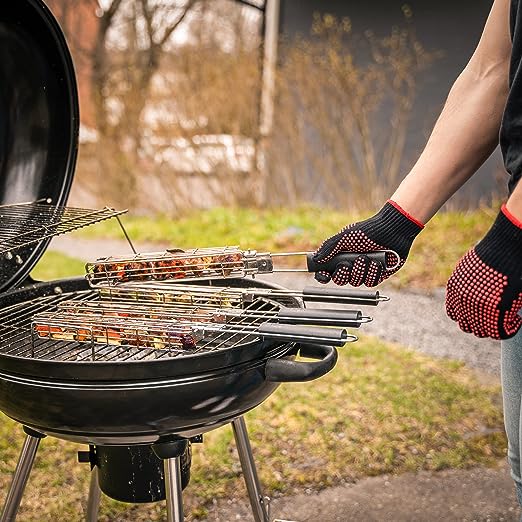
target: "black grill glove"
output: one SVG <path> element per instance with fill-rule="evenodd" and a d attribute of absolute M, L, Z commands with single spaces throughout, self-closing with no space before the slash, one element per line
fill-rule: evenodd
<path fill-rule="evenodd" d="M 446 292 L 446 308 L 448 316 L 459 324 L 462 330 L 480 337 L 490 337 L 494 339 L 505 339 L 515 335 L 522 325 L 522 319 L 518 314 L 522 307 L 522 224 L 503 206 L 491 229 L 483 239 L 460 260 L 448 282 Z"/>
<path fill-rule="evenodd" d="M 393 201 L 389 200 L 376 215 L 364 221 L 349 225 L 335 235 L 324 241 L 314 255 L 314 261 L 319 263 L 326 262 L 336 255 L 343 252 L 358 253 L 366 253 L 382 250 L 393 250 L 400 256 L 400 262 L 397 266 L 390 270 L 377 261 L 373 260 L 362 254 L 352 263 L 340 263 L 333 273 L 326 271 L 317 271 L 315 277 L 320 283 L 327 283 L 331 280 L 338 285 L 346 285 L 359 286 L 363 284 L 369 287 L 375 286 L 400 269 L 405 262 L 412 244 L 418 233 L 423 229 L 424 225 L 411 216 Z M 391 266 L 397 263 L 395 256 L 391 255 L 386 265 Z"/>

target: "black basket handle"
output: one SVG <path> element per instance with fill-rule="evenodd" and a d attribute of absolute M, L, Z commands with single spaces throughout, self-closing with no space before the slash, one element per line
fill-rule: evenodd
<path fill-rule="evenodd" d="M 285 359 L 269 359 L 266 364 L 265 369 L 265 379 L 270 382 L 304 382 L 314 380 L 323 376 L 333 369 L 337 361 L 338 357 L 337 349 L 332 346 L 313 344 L 297 344 L 300 356 L 317 359 L 317 362 L 304 362 Z"/>
<path fill-rule="evenodd" d="M 382 301 L 388 301 L 389 297 L 380 295 L 379 291 L 373 291 L 359 290 L 351 288 L 337 287 L 328 287 L 324 286 L 308 286 L 304 288 L 302 292 L 304 300 L 308 302 L 330 302 L 338 304 L 347 304 L 366 305 L 377 306 Z"/>
<path fill-rule="evenodd" d="M 360 327 L 362 323 L 369 322 L 369 318 L 363 316 L 362 311 L 356 310 L 320 309 L 286 308 L 284 306 L 278 313 L 278 322 L 284 324 L 329 326 L 340 327 L 351 327 L 356 328 Z"/>
<path fill-rule="evenodd" d="M 361 253 L 341 252 L 325 262 L 320 263 L 315 261 L 313 253 L 307 255 L 307 267 L 309 272 L 327 271 L 333 273 L 340 263 L 354 263 L 361 255 L 377 263 L 382 266 L 384 270 L 392 270 L 398 267 L 402 261 L 399 256 L 394 250 L 381 250 L 379 251 Z M 388 261 L 393 258 L 394 262 L 389 265 Z"/>
<path fill-rule="evenodd" d="M 258 327 L 258 334 L 268 339 L 273 339 L 281 341 L 309 344 L 320 344 L 324 343 L 335 346 L 343 346 L 348 342 L 353 342 L 358 340 L 357 336 L 349 333 L 343 328 L 339 328 L 316 326 L 308 326 L 265 322 Z"/>

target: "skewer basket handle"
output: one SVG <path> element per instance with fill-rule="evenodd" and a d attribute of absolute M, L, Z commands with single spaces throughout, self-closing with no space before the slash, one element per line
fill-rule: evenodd
<path fill-rule="evenodd" d="M 360 257 L 363 256 L 370 260 L 375 262 L 382 266 L 384 270 L 391 270 L 396 268 L 400 264 L 401 260 L 399 256 L 395 251 L 389 250 L 382 250 L 373 252 L 361 253 L 341 252 L 325 262 L 315 262 L 313 253 L 307 254 L 307 268 L 309 272 L 327 271 L 333 273 L 337 268 L 339 264 L 344 263 L 351 265 Z"/>

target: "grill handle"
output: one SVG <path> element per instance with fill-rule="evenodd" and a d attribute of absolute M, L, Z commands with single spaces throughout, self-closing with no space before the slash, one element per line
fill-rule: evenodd
<path fill-rule="evenodd" d="M 353 342 L 357 340 L 357 336 L 347 333 L 346 329 L 328 327 L 292 325 L 265 322 L 258 327 L 258 334 L 266 338 L 287 342 L 306 343 L 323 343 L 334 346 L 342 346 L 348 342 Z"/>
<path fill-rule="evenodd" d="M 278 321 L 282 323 L 300 325 L 315 325 L 341 327 L 351 327 L 358 328 L 362 323 L 367 322 L 372 319 L 367 317 L 363 317 L 362 312 L 358 310 L 317 309 L 282 308 L 278 313 Z"/>
<path fill-rule="evenodd" d="M 303 300 L 311 302 L 327 302 L 348 304 L 367 305 L 376 306 L 381 301 L 389 301 L 388 297 L 380 295 L 378 291 L 371 292 L 371 291 L 347 289 L 342 288 L 330 287 L 307 286 L 302 290 Z"/>
<path fill-rule="evenodd" d="M 344 263 L 351 265 L 361 256 L 376 262 L 386 270 L 391 270 L 397 267 L 401 262 L 400 258 L 396 252 L 392 250 L 382 250 L 380 251 L 361 253 L 342 252 L 342 253 L 336 255 L 327 261 L 319 263 L 314 260 L 314 253 L 307 254 L 307 268 L 309 272 L 317 272 L 323 270 L 332 273 L 334 272 L 339 264 Z M 390 258 L 394 260 L 394 262 L 389 263 Z"/>
<path fill-rule="evenodd" d="M 315 362 L 304 362 L 285 359 L 269 359 L 266 364 L 265 369 L 265 379 L 270 382 L 304 382 L 314 380 L 323 376 L 333 369 L 337 361 L 338 355 L 336 347 L 317 344 L 297 344 L 300 356 L 318 360 Z"/>

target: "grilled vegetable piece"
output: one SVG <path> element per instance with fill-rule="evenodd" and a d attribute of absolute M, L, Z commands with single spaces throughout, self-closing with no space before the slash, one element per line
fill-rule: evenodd
<path fill-rule="evenodd" d="M 99 314 L 87 313 L 49 312 L 37 315 L 33 319 L 32 327 L 35 335 L 40 338 L 64 341 L 72 341 L 80 343 L 92 343 L 115 346 L 127 346 L 141 348 L 172 349 L 196 349 L 197 340 L 191 328 L 181 325 L 169 325 L 166 321 L 140 320 L 134 318 L 114 316 L 103 316 Z"/>
<path fill-rule="evenodd" d="M 98 301 L 66 301 L 58 304 L 58 310 L 66 314 L 78 314 L 98 317 L 103 318 L 113 317 L 123 319 L 152 321 L 167 321 L 175 325 L 179 323 L 182 327 L 184 323 L 192 323 L 196 322 L 201 323 L 224 323 L 228 320 L 226 314 L 218 309 L 212 309 L 208 308 L 172 306 L 160 308 L 146 305 L 126 302 Z"/>

